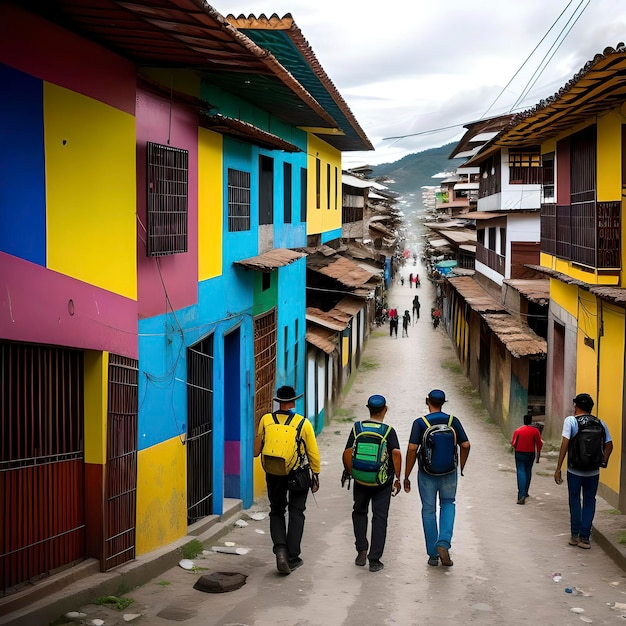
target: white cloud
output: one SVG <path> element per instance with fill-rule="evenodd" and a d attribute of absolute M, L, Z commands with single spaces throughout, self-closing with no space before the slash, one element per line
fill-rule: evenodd
<path fill-rule="evenodd" d="M 376 152 L 344 154 L 346 165 L 394 161 L 407 154 L 454 141 L 462 135 L 462 125 L 480 118 L 500 96 L 488 115 L 508 112 L 532 80 L 537 67 L 552 54 L 550 47 L 562 38 L 558 31 L 573 24 L 578 14 L 583 13 L 518 108 L 526 108 L 553 94 L 571 79 L 587 62 L 607 47 L 615 47 L 626 35 L 626 13 L 621 0 L 524 0 L 516 3 L 487 0 L 441 0 L 434 2 L 423 0 L 316 0 L 239 0 L 233 11 L 233 0 L 209 2 L 222 14 L 291 14 L 325 70 L 350 107 L 359 123 L 376 148 Z M 530 60 L 528 67 L 520 72 L 505 91 L 501 92 L 562 12 L 564 14 Z M 459 124 L 456 129 L 424 134 L 394 142 L 382 138 L 426 131 Z"/>

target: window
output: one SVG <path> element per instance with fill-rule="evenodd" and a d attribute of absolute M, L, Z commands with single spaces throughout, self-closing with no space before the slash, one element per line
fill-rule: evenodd
<path fill-rule="evenodd" d="M 148 142 L 146 158 L 147 164 L 147 256 L 159 256 L 187 252 L 188 248 L 188 151 Z"/>
<path fill-rule="evenodd" d="M 484 246 L 485 242 L 485 229 L 478 229 L 477 232 L 477 242 Z"/>
<path fill-rule="evenodd" d="M 273 200 L 274 186 L 273 182 L 274 166 L 274 162 L 272 158 L 261 155 L 259 158 L 259 225 L 273 224 L 273 217 L 274 209 Z"/>
<path fill-rule="evenodd" d="M 338 169 L 336 166 L 334 169 L 334 187 L 335 191 L 334 200 L 334 209 L 337 210 L 338 208 L 337 200 L 338 194 Z"/>
<path fill-rule="evenodd" d="M 502 256 L 506 256 L 506 228 L 500 228 L 500 253 Z"/>
<path fill-rule="evenodd" d="M 496 229 L 494 228 L 489 228 L 488 231 L 488 246 L 487 246 L 490 250 L 495 251 L 496 239 Z"/>
<path fill-rule="evenodd" d="M 542 156 L 542 197 L 544 203 L 551 203 L 555 202 L 554 152 Z"/>
<path fill-rule="evenodd" d="M 319 158 L 316 158 L 316 208 L 319 209 L 321 205 L 321 163 Z"/>
<path fill-rule="evenodd" d="M 289 163 L 284 163 L 283 167 L 284 189 L 284 223 L 287 224 L 292 222 L 292 165 Z"/>
<path fill-rule="evenodd" d="M 271 286 L 271 274 L 269 273 L 264 273 L 266 272 L 262 273 L 262 285 L 261 287 L 262 291 L 267 291 Z"/>
<path fill-rule="evenodd" d="M 300 221 L 305 223 L 307 220 L 307 186 L 308 176 L 306 168 L 301 168 L 300 173 Z"/>
<path fill-rule="evenodd" d="M 227 173 L 228 191 L 228 231 L 233 232 L 250 231 L 250 173 L 229 168 Z"/>
<path fill-rule="evenodd" d="M 538 148 L 536 149 L 528 149 L 523 151 L 509 150 L 509 184 L 539 184 L 541 181 L 541 156 Z"/>
<path fill-rule="evenodd" d="M 331 168 L 330 163 L 327 163 L 326 171 L 327 185 L 326 184 L 327 190 L 327 209 L 331 209 Z"/>

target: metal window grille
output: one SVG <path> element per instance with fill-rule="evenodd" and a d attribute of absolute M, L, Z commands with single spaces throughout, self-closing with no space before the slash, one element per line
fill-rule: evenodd
<path fill-rule="evenodd" d="M 557 231 L 556 222 L 556 204 L 552 203 L 545 203 L 541 205 L 540 220 L 541 244 L 541 251 L 548 254 L 555 255 L 556 253 L 556 235 Z"/>
<path fill-rule="evenodd" d="M 191 524 L 213 513 L 212 457 L 213 435 L 213 382 L 214 360 L 214 336 L 210 335 L 187 349 L 187 385 L 188 421 L 186 441 L 187 457 L 187 524 Z"/>
<path fill-rule="evenodd" d="M 0 525 L 0 592 L 5 593 L 83 559 L 85 554 L 85 531 L 83 427 L 83 353 L 78 351 L 5 342 L 0 344 L 0 491 L 3 507 Z"/>
<path fill-rule="evenodd" d="M 188 251 L 188 151 L 148 142 L 147 151 L 147 256 L 169 255 Z"/>
<path fill-rule="evenodd" d="M 229 168 L 227 177 L 228 179 L 228 228 L 229 232 L 241 232 L 250 230 L 250 198 L 251 194 L 250 181 L 250 173 Z"/>
<path fill-rule="evenodd" d="M 273 310 L 254 319 L 255 386 L 255 418 L 256 422 L 271 408 L 276 376 L 277 329 L 276 322 L 276 311 Z"/>
<path fill-rule="evenodd" d="M 110 353 L 108 373 L 107 466 L 105 488 L 105 538 L 102 570 L 106 571 L 135 558 L 136 528 L 137 452 L 138 413 L 138 361 Z"/>

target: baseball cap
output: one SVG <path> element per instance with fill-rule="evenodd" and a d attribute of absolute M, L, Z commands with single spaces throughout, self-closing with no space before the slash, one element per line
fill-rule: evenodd
<path fill-rule="evenodd" d="M 446 400 L 444 391 L 438 389 L 434 389 L 429 392 L 428 396 L 428 400 L 432 402 L 433 404 L 437 405 L 441 405 L 446 402 Z"/>
<path fill-rule="evenodd" d="M 380 410 L 386 406 L 386 401 L 385 397 L 379 394 L 375 394 L 370 396 L 367 402 L 367 407 L 371 409 Z"/>

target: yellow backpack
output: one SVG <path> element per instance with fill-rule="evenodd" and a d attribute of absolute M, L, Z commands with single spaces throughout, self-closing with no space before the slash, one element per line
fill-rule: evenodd
<path fill-rule="evenodd" d="M 280 423 L 275 413 L 271 414 L 274 421 L 264 427 L 264 441 L 261 456 L 262 466 L 267 473 L 282 476 L 286 476 L 296 467 L 300 458 L 301 431 L 304 424 L 305 417 L 290 412 L 289 416 L 284 424 Z M 301 419 L 295 427 L 292 423 L 296 417 Z"/>

